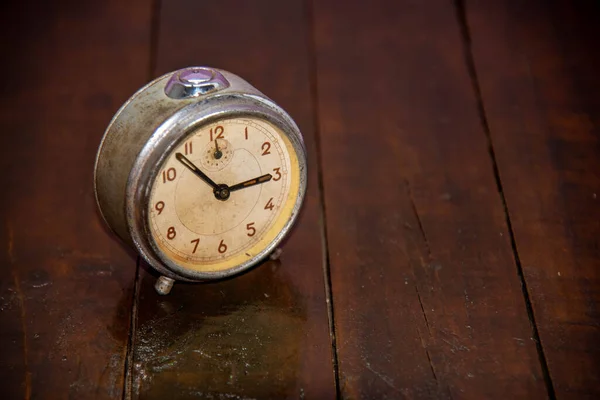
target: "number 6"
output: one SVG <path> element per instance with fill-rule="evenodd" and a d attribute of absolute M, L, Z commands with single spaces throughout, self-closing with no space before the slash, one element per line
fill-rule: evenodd
<path fill-rule="evenodd" d="M 218 248 L 219 253 L 225 253 L 227 250 L 227 245 L 221 239 L 221 241 Z"/>

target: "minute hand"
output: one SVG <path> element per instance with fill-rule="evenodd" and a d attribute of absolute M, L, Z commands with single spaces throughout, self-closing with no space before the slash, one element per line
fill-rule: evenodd
<path fill-rule="evenodd" d="M 176 157 L 178 161 L 179 161 L 191 171 L 195 174 L 214 189 L 216 190 L 219 186 L 213 181 L 205 174 L 200 170 L 188 159 L 180 153 L 176 153 Z"/>
<path fill-rule="evenodd" d="M 229 187 L 229 191 L 231 192 L 249 187 L 267 182 L 271 180 L 273 175 L 269 174 L 265 174 L 265 175 L 242 182 Z"/>

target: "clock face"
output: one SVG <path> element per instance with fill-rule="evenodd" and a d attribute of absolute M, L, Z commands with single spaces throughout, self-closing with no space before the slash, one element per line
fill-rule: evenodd
<path fill-rule="evenodd" d="M 184 141 L 169 154 L 152 184 L 148 212 L 148 217 L 152 240 L 162 256 L 183 268 L 201 272 L 224 271 L 242 264 L 258 255 L 272 243 L 290 219 L 299 194 L 300 176 L 298 157 L 290 140 L 280 129 L 265 121 L 254 118 L 239 117 L 219 121 L 199 128 L 191 132 Z"/>

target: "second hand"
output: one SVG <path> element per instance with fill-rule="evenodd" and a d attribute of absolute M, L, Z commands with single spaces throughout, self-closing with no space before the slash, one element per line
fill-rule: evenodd
<path fill-rule="evenodd" d="M 221 158 L 223 154 L 222 153 L 219 148 L 218 144 L 218 140 L 219 139 L 215 138 L 215 145 L 216 151 L 215 149 L 214 156 L 216 160 L 217 158 L 217 160 Z"/>

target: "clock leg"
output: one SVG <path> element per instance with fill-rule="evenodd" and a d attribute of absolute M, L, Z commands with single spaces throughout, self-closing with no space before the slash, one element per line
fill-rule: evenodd
<path fill-rule="evenodd" d="M 174 280 L 170 278 L 164 276 L 160 276 L 157 280 L 154 287 L 158 294 L 162 295 L 166 295 L 169 294 L 173 286 L 174 282 Z"/>
<path fill-rule="evenodd" d="M 269 255 L 270 260 L 278 260 L 280 257 L 283 251 L 281 248 L 277 248 Z"/>

